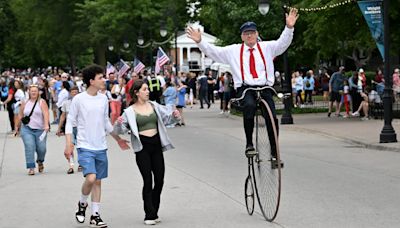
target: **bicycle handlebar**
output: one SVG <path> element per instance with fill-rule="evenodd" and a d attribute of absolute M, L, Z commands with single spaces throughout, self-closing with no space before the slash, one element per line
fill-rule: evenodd
<path fill-rule="evenodd" d="M 267 89 L 271 90 L 278 98 L 283 99 L 290 97 L 291 93 L 277 93 L 275 89 L 273 87 L 269 86 L 265 86 L 261 87 L 255 88 L 250 87 L 245 89 L 242 94 L 241 97 L 237 98 L 231 99 L 232 102 L 237 102 L 241 100 L 245 97 L 246 92 L 250 90 L 257 91 L 261 91 Z"/>

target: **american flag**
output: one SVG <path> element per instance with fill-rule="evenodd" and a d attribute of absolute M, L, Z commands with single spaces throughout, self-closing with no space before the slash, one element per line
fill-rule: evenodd
<path fill-rule="evenodd" d="M 106 76 L 107 78 L 110 73 L 114 73 L 115 72 L 115 68 L 111 63 L 107 61 L 106 74 Z"/>
<path fill-rule="evenodd" d="M 157 53 L 157 56 L 155 68 L 155 72 L 157 75 L 160 71 L 162 66 L 169 61 L 169 58 L 162 49 L 160 46 Z"/>
<path fill-rule="evenodd" d="M 118 72 L 118 77 L 122 77 L 130 68 L 130 67 L 126 62 L 121 59 L 120 60 L 117 64 L 117 68 L 119 69 Z"/>
<path fill-rule="evenodd" d="M 134 72 L 137 73 L 141 73 L 139 72 L 145 68 L 145 66 L 139 59 L 135 58 L 134 59 L 133 65 L 134 67 Z"/>

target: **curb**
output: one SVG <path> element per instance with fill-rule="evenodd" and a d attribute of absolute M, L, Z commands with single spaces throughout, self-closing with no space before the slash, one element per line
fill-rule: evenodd
<path fill-rule="evenodd" d="M 379 150 L 395 152 L 400 152 L 398 148 L 391 147 L 367 143 L 357 140 L 350 139 L 327 133 L 319 130 L 303 128 L 299 127 L 291 127 L 289 128 L 285 128 L 285 130 L 288 130 L 300 132 L 312 134 L 315 134 L 332 138 L 351 144 L 354 144 L 362 147 L 368 149 Z"/>

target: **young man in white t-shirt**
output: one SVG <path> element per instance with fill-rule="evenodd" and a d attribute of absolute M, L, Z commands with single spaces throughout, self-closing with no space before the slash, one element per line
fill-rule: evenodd
<path fill-rule="evenodd" d="M 73 152 L 73 148 L 72 137 L 73 127 L 77 127 L 77 143 L 76 147 L 78 152 L 78 162 L 83 168 L 83 173 L 85 180 L 81 188 L 82 193 L 81 198 L 78 203 L 78 209 L 75 216 L 78 223 L 84 223 L 85 219 L 85 212 L 88 205 L 87 200 L 91 193 L 92 206 L 91 204 L 92 214 L 90 221 L 91 227 L 107 227 L 106 223 L 101 220 L 99 213 L 101 190 L 101 179 L 108 177 L 108 166 L 107 151 L 106 134 L 111 132 L 113 129 L 108 116 L 108 98 L 103 94 L 97 92 L 105 87 L 104 68 L 98 65 L 92 65 L 87 67 L 82 71 L 84 83 L 88 86 L 87 90 L 75 96 L 71 103 L 66 125 L 66 142 L 65 155 L 68 159 Z"/>

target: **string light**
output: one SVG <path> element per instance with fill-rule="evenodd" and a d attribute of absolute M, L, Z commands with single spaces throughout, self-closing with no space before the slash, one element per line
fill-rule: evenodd
<path fill-rule="evenodd" d="M 325 10 L 329 8 L 330 9 L 331 9 L 349 4 L 353 2 L 356 2 L 356 0 L 346 0 L 344 1 L 339 3 L 331 4 L 319 7 L 304 8 L 300 8 L 292 7 L 286 5 L 282 6 L 286 9 L 292 9 L 296 8 L 298 11 L 309 12 L 313 12 Z"/>

